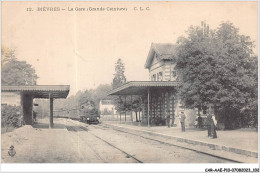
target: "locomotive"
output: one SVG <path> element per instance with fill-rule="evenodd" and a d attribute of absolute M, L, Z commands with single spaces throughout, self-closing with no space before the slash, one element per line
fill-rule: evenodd
<path fill-rule="evenodd" d="M 99 111 L 95 106 L 94 102 L 90 101 L 85 102 L 87 103 L 81 104 L 80 109 L 80 121 L 88 124 L 94 123 L 92 124 L 97 124 L 99 123 L 100 115 Z"/>

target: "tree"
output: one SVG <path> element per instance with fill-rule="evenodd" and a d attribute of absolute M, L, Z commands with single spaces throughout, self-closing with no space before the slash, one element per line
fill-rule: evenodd
<path fill-rule="evenodd" d="M 254 55 L 252 49 L 254 45 L 249 36 L 239 35 L 239 30 L 234 27 L 232 23 L 222 23 L 218 29 L 216 33 L 220 45 L 220 54 L 219 58 L 220 62 L 216 72 L 218 75 L 220 82 L 225 84 L 215 96 L 220 100 L 219 113 L 223 118 L 225 124 L 230 128 L 234 128 L 240 125 L 240 126 L 257 125 L 257 90 L 258 86 L 257 79 L 258 81 L 257 68 L 258 61 L 256 55 Z"/>
<path fill-rule="evenodd" d="M 2 85 L 36 85 L 38 77 L 36 73 L 34 68 L 29 64 L 26 63 L 26 61 L 18 61 L 15 57 L 15 52 L 13 49 L 9 49 L 2 47 L 2 58 L 4 58 L 2 61 L 2 74 L 1 79 Z"/>
<path fill-rule="evenodd" d="M 79 97 L 79 103 L 81 104 L 85 103 L 89 101 L 92 101 L 96 107 L 98 107 L 100 100 L 105 99 L 109 99 L 111 98 L 107 96 L 107 93 L 110 89 L 111 91 L 111 85 L 106 84 L 102 84 L 100 85 L 96 88 L 95 89 L 85 90 Z"/>
<path fill-rule="evenodd" d="M 112 86 L 113 89 L 118 87 L 124 84 L 125 82 L 126 84 L 126 78 L 124 74 L 125 69 L 124 64 L 120 58 L 119 58 L 116 63 L 115 70 L 116 73 L 114 75 Z"/>
<path fill-rule="evenodd" d="M 95 104 L 95 105 L 99 105 L 100 100 L 108 99 L 108 100 L 113 98 L 108 96 L 107 97 L 108 90 L 109 92 L 112 88 L 112 86 L 108 84 L 103 84 L 99 85 L 96 89 L 93 90 L 92 95 L 91 97 Z"/>
<path fill-rule="evenodd" d="M 1 46 L 1 66 L 2 66 L 6 63 L 12 60 L 16 60 L 15 55 L 15 49 L 11 49 L 4 46 Z"/>
<path fill-rule="evenodd" d="M 135 118 L 137 123 L 137 121 L 140 121 L 140 118 L 139 120 L 137 113 L 141 111 L 142 107 L 140 100 L 140 96 L 135 96 L 133 97 L 132 106 L 132 110 L 134 110 L 136 118 Z"/>
<path fill-rule="evenodd" d="M 112 84 L 112 88 L 114 89 L 119 87 L 126 83 L 126 78 L 124 74 L 125 69 L 124 64 L 120 58 L 119 58 L 116 63 L 115 66 L 115 72 Z M 114 95 L 113 100 L 114 104 L 117 111 L 123 111 L 127 110 L 129 106 L 127 102 L 123 101 L 123 98 L 115 96 Z"/>
<path fill-rule="evenodd" d="M 249 121 L 243 113 L 244 112 L 248 111 L 255 116 L 257 108 L 255 104 L 257 101 L 257 58 L 254 57 L 252 49 L 253 43 L 248 36 L 240 35 L 239 36 L 238 29 L 234 27 L 232 23 L 227 22 L 221 24 L 217 30 L 209 30 L 209 27 L 204 25 L 201 27 L 190 27 L 187 38 L 179 38 L 177 51 L 176 68 L 182 79 L 182 84 L 180 87 L 179 93 L 185 106 L 189 108 L 198 108 L 205 111 L 211 106 L 214 110 L 219 121 L 224 123 L 227 128 L 234 128 L 239 126 L 242 122 Z"/>
<path fill-rule="evenodd" d="M 214 61 L 212 61 L 215 53 L 215 43 L 211 41 L 213 40 L 213 36 L 212 31 L 207 30 L 205 35 L 205 26 L 201 27 L 190 27 L 188 31 L 188 38 L 179 38 L 177 50 L 176 68 L 181 78 L 182 84 L 179 89 L 179 93 L 185 106 L 188 108 L 192 108 L 207 109 L 207 105 L 209 104 L 209 100 L 211 88 L 211 84 L 206 82 L 210 82 L 214 73 L 213 70 L 212 65 L 214 65 Z M 207 90 L 210 93 L 206 93 Z"/>
<path fill-rule="evenodd" d="M 2 104 L 1 111 L 1 126 L 4 127 L 6 132 L 7 132 L 9 127 L 17 128 L 21 126 L 22 124 L 22 117 L 21 112 L 22 114 L 22 108 L 19 106 L 3 105 Z"/>

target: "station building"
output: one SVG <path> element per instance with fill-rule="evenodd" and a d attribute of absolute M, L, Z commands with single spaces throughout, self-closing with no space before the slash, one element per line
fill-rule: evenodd
<path fill-rule="evenodd" d="M 142 109 L 141 115 L 142 113 L 141 124 L 154 125 L 166 125 L 165 118 L 166 110 L 169 110 L 171 115 L 171 121 L 172 125 L 179 122 L 178 117 L 180 111 L 185 111 L 186 115 L 190 113 L 191 110 L 184 110 L 180 104 L 177 94 L 178 87 L 180 83 L 177 72 L 175 70 L 175 59 L 177 58 L 175 55 L 176 46 L 172 44 L 160 44 L 152 43 L 145 64 L 145 68 L 149 70 L 149 81 L 132 81 L 125 84 L 117 88 L 110 91 L 107 95 L 113 95 L 121 97 L 125 97 L 139 96 Z"/>

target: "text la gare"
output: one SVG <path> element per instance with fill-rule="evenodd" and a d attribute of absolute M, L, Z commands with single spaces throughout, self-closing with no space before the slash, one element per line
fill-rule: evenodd
<path fill-rule="evenodd" d="M 68 11 L 87 11 L 85 10 L 87 9 L 78 7 L 72 8 L 73 7 L 68 7 Z"/>

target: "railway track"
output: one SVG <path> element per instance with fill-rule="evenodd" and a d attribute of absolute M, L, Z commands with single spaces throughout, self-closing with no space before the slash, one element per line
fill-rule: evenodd
<path fill-rule="evenodd" d="M 206 152 L 192 148 L 191 148 L 184 146 L 167 142 L 149 137 L 148 136 L 150 135 L 143 135 L 135 133 L 134 133 L 120 129 L 115 128 L 100 124 L 96 125 L 90 127 L 93 128 L 105 130 L 110 129 L 115 131 L 118 132 L 135 136 L 148 140 L 156 142 L 164 145 L 177 147 L 183 149 L 195 152 L 201 154 L 219 159 L 230 162 L 235 163 L 244 163 L 233 159 L 223 157 L 223 156 L 216 155 Z M 114 148 L 120 151 L 129 157 L 130 157 L 139 163 L 143 163 L 144 162 L 123 150 L 119 148 L 113 144 L 106 140 L 105 140 L 98 136 L 90 132 L 89 133 L 97 138 L 102 141 Z M 81 125 L 77 124 L 79 127 L 81 129 L 85 131 L 87 131 L 87 128 Z M 71 122 L 74 124 L 76 124 L 77 123 Z"/>
<path fill-rule="evenodd" d="M 145 136 L 134 133 L 131 133 L 131 132 L 118 129 L 111 127 L 105 126 L 101 124 L 98 125 L 94 126 L 91 126 L 95 128 L 103 129 L 103 130 L 108 128 L 118 132 L 124 133 L 136 136 L 152 141 L 158 142 L 158 143 L 170 146 L 172 146 L 180 148 L 187 150 L 193 151 L 198 153 L 201 154 L 209 156 L 220 159 L 235 163 L 244 163 L 233 159 L 226 158 L 221 156 L 214 155 L 206 152 L 201 151 L 191 148 L 183 146 L 176 144 L 174 144 L 167 142 L 155 139 Z"/>
<path fill-rule="evenodd" d="M 97 158 L 102 161 L 102 162 L 107 163 L 105 159 L 103 159 L 93 147 L 86 142 L 85 143 L 93 152 L 96 157 Z M 68 131 L 71 132 L 77 132 L 78 131 L 75 127 L 71 126 L 65 126 Z M 85 127 L 83 129 L 85 130 L 83 131 L 87 131 Z M 84 141 L 85 141 L 83 138 L 81 139 Z"/>
<path fill-rule="evenodd" d="M 119 151 L 124 154 L 126 158 L 132 158 L 135 162 L 140 163 L 144 163 L 141 160 L 130 154 L 122 149 L 121 149 L 113 144 L 90 132 L 89 132 L 87 128 L 81 125 L 75 123 L 71 121 L 71 123 L 72 123 L 78 126 L 81 130 L 86 131 L 93 136 L 103 142 L 107 144 L 113 148 Z M 107 163 L 107 161 L 101 157 L 98 153 L 98 151 L 94 149 L 91 145 L 90 146 L 86 140 L 86 143 L 90 149 L 94 152 L 97 158 L 101 160 L 105 163 Z M 76 132 L 78 131 L 80 131 L 75 128 L 76 127 L 70 126 L 65 126 L 69 132 L 70 131 Z M 84 140 L 83 138 L 82 140 Z"/>

